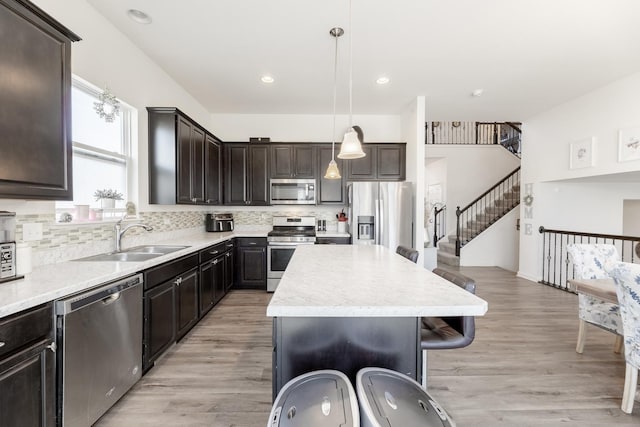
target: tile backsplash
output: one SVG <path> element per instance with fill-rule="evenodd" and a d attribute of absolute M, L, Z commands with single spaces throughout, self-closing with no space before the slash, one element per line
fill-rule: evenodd
<path fill-rule="evenodd" d="M 32 266 L 36 267 L 42 265 L 57 263 L 114 250 L 114 222 L 62 224 L 55 222 L 55 214 L 17 214 L 16 219 L 16 242 L 28 244 L 33 250 Z M 141 222 L 154 227 L 151 233 L 138 228 L 131 229 L 123 239 L 123 246 L 128 247 L 177 237 L 181 234 L 196 232 L 203 229 L 205 212 L 197 211 L 180 211 L 176 212 L 141 212 L 136 222 Z M 236 227 L 268 228 L 272 225 L 272 216 L 301 215 L 313 216 L 327 221 L 328 230 L 337 228 L 336 213 L 340 211 L 340 207 L 321 207 L 313 210 L 301 210 L 289 209 L 281 211 L 276 208 L 268 208 L 258 211 L 248 210 L 216 209 L 215 212 L 232 211 Z M 23 227 L 25 223 L 42 223 L 42 238 L 38 240 L 23 242 Z"/>

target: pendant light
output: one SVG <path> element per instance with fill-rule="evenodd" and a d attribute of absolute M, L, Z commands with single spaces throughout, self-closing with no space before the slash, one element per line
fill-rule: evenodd
<path fill-rule="evenodd" d="M 352 50 L 353 30 L 352 23 L 351 0 L 349 1 L 349 27 L 351 31 L 350 40 L 350 51 L 349 55 L 350 59 L 349 90 L 349 130 L 345 133 L 338 156 L 341 159 L 356 159 L 365 157 L 357 132 L 353 127 L 352 118 L 353 104 L 352 100 L 353 84 L 353 65 Z"/>
<path fill-rule="evenodd" d="M 324 178 L 329 179 L 342 179 L 335 159 L 335 138 L 336 116 L 337 81 L 337 70 L 338 48 L 338 38 L 344 34 L 344 30 L 338 26 L 330 30 L 330 33 L 335 39 L 334 74 L 333 107 L 333 122 L 332 145 L 332 157 L 325 174 Z"/>

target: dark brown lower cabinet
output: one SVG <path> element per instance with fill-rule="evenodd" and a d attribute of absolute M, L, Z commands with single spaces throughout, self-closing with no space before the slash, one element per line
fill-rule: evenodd
<path fill-rule="evenodd" d="M 200 307 L 199 318 L 203 317 L 211 308 L 221 300 L 231 287 L 233 280 L 233 240 L 228 240 L 200 251 L 199 255 L 200 261 L 200 268 L 199 291 Z"/>
<path fill-rule="evenodd" d="M 235 259 L 234 255 L 233 246 L 231 246 L 231 250 L 225 253 L 224 268 L 224 287 L 225 293 L 229 291 L 232 287 L 234 283 L 234 259 Z"/>
<path fill-rule="evenodd" d="M 156 359 L 160 357 L 169 347 L 183 336 L 196 324 L 199 312 L 198 307 L 198 254 L 194 253 L 144 271 L 144 319 L 143 342 L 143 373 L 151 368 Z"/>
<path fill-rule="evenodd" d="M 144 322 L 143 369 L 146 370 L 152 366 L 154 361 L 167 349 L 175 342 L 175 329 L 176 325 L 175 314 L 175 295 L 174 282 L 168 281 L 144 293 Z"/>
<path fill-rule="evenodd" d="M 0 319 L 0 391 L 0 426 L 55 426 L 55 379 L 54 375 L 55 357 L 53 314 L 52 303 Z"/>
<path fill-rule="evenodd" d="M 214 270 L 214 266 L 212 262 L 206 262 L 200 266 L 199 296 L 200 317 L 204 316 L 214 305 L 214 283 L 215 279 Z"/>
<path fill-rule="evenodd" d="M 242 289 L 259 289 L 266 290 L 267 274 L 266 255 L 267 245 L 266 238 L 236 238 L 235 263 L 234 287 Z"/>
<path fill-rule="evenodd" d="M 199 317 L 198 296 L 198 269 L 194 269 L 180 276 L 174 281 L 176 289 L 175 295 L 176 297 L 176 340 L 180 340 L 197 322 Z"/>
<path fill-rule="evenodd" d="M 0 412 L 2 416 L 1 424 L 8 426 L 55 426 L 55 395 L 54 391 L 55 385 L 54 371 L 55 357 L 50 347 L 52 340 L 47 339 L 19 352 L 12 357 L 0 360 Z"/>

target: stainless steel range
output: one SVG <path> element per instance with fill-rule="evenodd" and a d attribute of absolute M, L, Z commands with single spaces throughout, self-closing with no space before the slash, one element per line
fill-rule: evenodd
<path fill-rule="evenodd" d="M 267 264 L 268 268 L 267 275 L 267 292 L 274 292 L 295 250 L 298 245 L 304 245 L 315 244 L 316 239 L 315 226 L 315 217 L 309 216 L 273 216 L 273 230 L 268 233 Z"/>

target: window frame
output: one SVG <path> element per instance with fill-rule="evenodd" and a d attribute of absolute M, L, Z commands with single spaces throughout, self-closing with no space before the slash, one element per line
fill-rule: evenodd
<path fill-rule="evenodd" d="M 107 150 L 76 141 L 72 138 L 72 157 L 77 156 L 96 159 L 124 166 L 125 202 L 130 201 L 132 196 L 135 192 L 133 187 L 135 180 L 133 176 L 133 117 L 135 109 L 118 98 L 120 107 L 119 116 L 121 121 L 120 134 L 120 152 Z M 96 86 L 73 74 L 72 79 L 72 89 L 80 90 L 98 100 L 102 91 Z M 70 224 L 108 222 L 119 219 L 126 210 L 125 208 L 117 208 L 109 211 L 110 215 L 104 215 L 102 220 L 79 220 L 74 217 Z M 64 202 L 57 200 L 55 208 L 57 218 L 60 214 L 73 212 L 76 200 Z"/>

